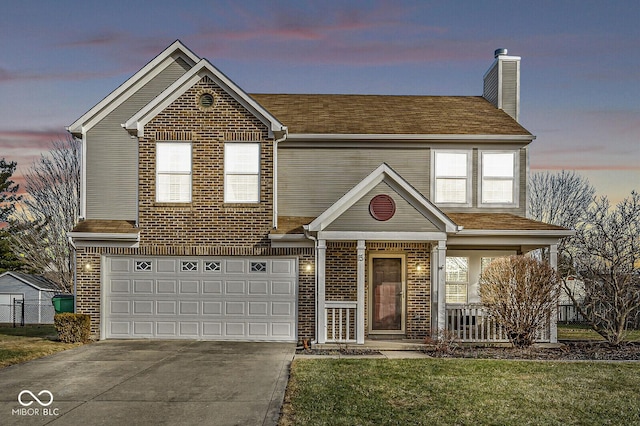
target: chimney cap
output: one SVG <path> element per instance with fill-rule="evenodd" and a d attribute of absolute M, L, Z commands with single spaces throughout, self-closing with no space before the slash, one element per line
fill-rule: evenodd
<path fill-rule="evenodd" d="M 507 55 L 508 51 L 506 48 L 499 48 L 494 51 L 494 57 L 497 58 L 500 56 L 502 56 Z"/>

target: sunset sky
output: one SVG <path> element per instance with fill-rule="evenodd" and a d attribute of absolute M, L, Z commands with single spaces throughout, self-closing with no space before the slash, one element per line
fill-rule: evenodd
<path fill-rule="evenodd" d="M 616 202 L 640 188 L 640 1 L 371 1 L 153 1 L 20 1 L 4 2 L 0 9 L 0 158 L 18 162 L 22 173 L 53 140 L 65 138 L 65 128 L 178 38 L 201 57 L 207 58 L 248 93 L 342 93 L 442 95 L 482 95 L 482 77 L 492 62 L 495 48 L 507 48 L 510 55 L 521 56 L 521 123 L 538 138 L 531 145 L 531 171 L 573 169 L 589 179 L 599 193 Z"/>

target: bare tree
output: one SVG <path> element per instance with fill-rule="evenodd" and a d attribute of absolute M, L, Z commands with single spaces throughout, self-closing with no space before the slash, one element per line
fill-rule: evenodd
<path fill-rule="evenodd" d="M 565 253 L 573 266 L 576 275 L 583 282 L 584 300 L 580 304 L 575 291 L 567 292 L 581 314 L 590 321 L 592 328 L 613 345 L 619 345 L 625 336 L 630 315 L 640 309 L 640 195 L 633 190 L 631 196 L 622 201 L 613 210 L 606 196 L 596 200 L 584 219 L 576 225 L 576 234 Z"/>
<path fill-rule="evenodd" d="M 594 199 L 595 189 L 587 179 L 572 171 L 564 170 L 556 174 L 545 172 L 534 173 L 530 176 L 528 188 L 529 193 L 528 208 L 529 217 L 543 222 L 560 226 L 570 229 L 574 229 L 577 223 L 581 220 L 588 210 Z"/>
<path fill-rule="evenodd" d="M 25 188 L 28 195 L 24 198 L 22 208 L 15 212 L 10 228 L 14 246 L 31 268 L 43 272 L 49 272 L 55 275 L 59 284 L 69 290 L 73 287 L 73 267 L 67 234 L 78 221 L 80 193 L 80 142 L 69 137 L 66 141 L 54 141 L 50 151 L 39 158 L 25 176 Z"/>
<path fill-rule="evenodd" d="M 538 332 L 542 330 L 548 323 L 552 309 L 556 305 L 560 287 L 555 271 L 548 263 L 539 261 L 533 258 L 524 256 L 511 256 L 498 258 L 491 262 L 483 272 L 480 279 L 479 292 L 481 300 L 491 316 L 504 328 L 510 341 L 517 347 L 526 347 L 531 345 L 534 341 Z"/>

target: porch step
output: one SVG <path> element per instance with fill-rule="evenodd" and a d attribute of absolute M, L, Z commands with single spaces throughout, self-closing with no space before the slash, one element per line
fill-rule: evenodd
<path fill-rule="evenodd" d="M 418 351 L 423 350 L 426 346 L 421 339 L 414 340 L 408 339 L 395 339 L 393 340 L 365 340 L 364 345 L 356 344 L 355 342 L 343 343 L 328 343 L 311 345 L 315 349 L 337 350 L 340 349 L 359 349 L 383 351 Z"/>

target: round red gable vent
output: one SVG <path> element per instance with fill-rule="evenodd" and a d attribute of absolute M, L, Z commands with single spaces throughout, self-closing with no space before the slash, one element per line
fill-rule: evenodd
<path fill-rule="evenodd" d="M 371 199 L 369 206 L 369 210 L 372 217 L 379 221 L 386 221 L 392 218 L 395 213 L 396 206 L 394 201 L 391 197 L 387 195 L 382 194 L 378 195 Z"/>

